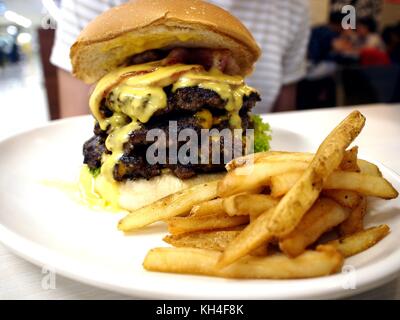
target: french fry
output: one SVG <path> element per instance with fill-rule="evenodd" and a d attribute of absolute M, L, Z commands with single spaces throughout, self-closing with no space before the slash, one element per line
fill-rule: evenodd
<path fill-rule="evenodd" d="M 323 234 L 344 221 L 349 216 L 349 212 L 333 200 L 326 198 L 319 198 L 307 213 L 303 217 L 301 221 L 291 233 L 280 240 L 279 245 L 280 249 L 287 255 L 291 257 L 296 257 L 305 251 L 307 247 L 315 242 Z"/>
<path fill-rule="evenodd" d="M 275 151 L 269 151 L 265 152 L 260 152 L 255 154 L 251 154 L 241 157 L 236 158 L 230 161 L 225 167 L 227 171 L 231 171 L 236 168 L 254 164 L 254 163 L 267 162 L 293 161 L 304 161 L 308 162 L 312 160 L 314 154 L 310 153 L 297 152 Z"/>
<path fill-rule="evenodd" d="M 384 238 L 390 231 L 390 228 L 386 225 L 380 225 L 356 233 L 338 240 L 334 240 L 327 243 L 327 245 L 330 245 L 334 247 L 340 252 L 342 253 L 344 257 L 349 257 L 366 250 L 374 245 Z"/>
<path fill-rule="evenodd" d="M 240 194 L 238 195 L 234 195 L 223 199 L 223 207 L 225 212 L 230 216 L 235 216 L 246 215 L 257 216 L 274 206 L 278 205 L 278 200 L 271 197 L 272 196 L 261 194 Z"/>
<path fill-rule="evenodd" d="M 215 250 L 219 251 L 223 251 L 228 244 L 230 242 L 239 234 L 240 230 L 222 230 L 220 231 L 205 231 L 189 233 L 174 235 L 169 235 L 165 236 L 163 240 L 167 243 L 172 245 L 176 247 L 189 247 L 203 249 Z"/>
<path fill-rule="evenodd" d="M 344 153 L 344 156 L 340 165 L 340 169 L 344 171 L 360 172 L 357 162 L 358 151 L 358 147 L 354 145 L 354 147 L 348 150 Z"/>
<path fill-rule="evenodd" d="M 397 197 L 398 193 L 388 181 L 382 177 L 374 176 L 370 176 L 356 172 L 334 171 L 328 178 L 323 185 L 323 189 L 331 189 L 348 190 L 356 192 L 362 195 L 378 197 L 384 199 L 393 199 Z M 280 197 L 288 192 L 296 183 L 302 175 L 300 172 L 291 172 L 271 178 L 271 195 L 274 197 Z"/>
<path fill-rule="evenodd" d="M 242 167 L 256 163 L 265 162 L 269 162 L 271 163 L 281 161 L 298 161 L 311 162 L 314 155 L 313 153 L 290 152 L 278 151 L 269 151 L 267 152 L 263 152 L 252 155 L 253 154 L 248 155 L 238 158 L 234 159 L 226 165 L 227 171 L 232 171 L 237 168 Z M 357 159 L 357 166 L 360 172 L 367 175 L 378 176 L 382 176 L 381 172 L 377 166 L 365 160 Z M 346 151 L 344 157 L 341 164 L 342 170 L 346 170 L 345 168 L 349 166 L 345 164 L 346 162 L 346 157 L 354 156 L 355 149 L 359 147 L 354 147 L 351 149 Z M 354 167 L 353 163 L 350 167 Z M 347 170 L 349 171 L 357 171 L 355 170 Z"/>
<path fill-rule="evenodd" d="M 341 236 L 347 236 L 363 230 L 364 229 L 364 225 L 363 220 L 366 213 L 367 207 L 367 199 L 366 197 L 362 197 L 362 199 L 359 203 L 351 212 L 347 219 L 340 224 L 338 229 Z"/>
<path fill-rule="evenodd" d="M 288 172 L 280 175 L 272 176 L 270 182 L 271 196 L 275 198 L 279 198 L 285 195 L 295 184 L 300 178 L 304 172 L 300 171 L 294 171 L 292 172 Z"/>
<path fill-rule="evenodd" d="M 360 169 L 360 171 L 362 174 L 380 177 L 382 177 L 382 174 L 379 169 L 376 165 L 369 162 L 368 161 L 359 159 L 357 162 Z"/>
<path fill-rule="evenodd" d="M 229 230 L 205 231 L 201 231 L 181 234 L 173 235 L 169 235 L 165 236 L 163 240 L 167 243 L 171 244 L 175 247 L 186 247 L 204 249 L 220 251 L 223 251 L 230 242 L 238 235 L 241 230 L 241 227 L 236 227 Z M 261 246 L 249 254 L 256 256 L 266 256 L 268 253 L 268 249 L 266 245 L 265 246 Z"/>
<path fill-rule="evenodd" d="M 298 161 L 311 162 L 315 154 L 312 153 L 302 152 L 270 151 L 251 154 L 245 156 L 236 158 L 230 161 L 225 167 L 227 171 L 231 171 L 237 168 L 256 163 L 269 162 L 294 161 Z M 345 152 L 341 165 L 342 170 L 346 170 L 345 167 L 354 169 L 348 171 L 358 171 L 360 164 L 357 158 L 358 152 L 358 147 L 356 146 Z M 371 168 L 370 163 L 364 160 L 361 160 L 362 164 L 366 166 Z"/>
<path fill-rule="evenodd" d="M 363 195 L 367 196 L 371 196 L 378 197 L 384 199 L 393 199 L 398 196 L 398 192 L 394 188 L 387 180 L 382 177 L 374 176 L 370 176 L 358 173 L 352 172 L 347 172 L 339 171 L 333 173 L 329 178 L 325 184 L 323 188 L 330 189 L 343 189 L 355 191 Z"/>
<path fill-rule="evenodd" d="M 261 246 L 250 252 L 249 255 L 254 256 L 263 257 L 268 255 L 268 245 L 261 245 Z"/>
<path fill-rule="evenodd" d="M 333 130 L 322 143 L 309 166 L 298 181 L 295 184 L 284 196 L 272 213 L 268 211 L 262 214 L 239 234 L 228 246 L 223 253 L 218 263 L 218 267 L 223 267 L 234 262 L 270 239 L 275 236 L 282 237 L 290 233 L 297 225 L 303 216 L 311 207 L 318 197 L 325 182 L 332 173 L 341 164 L 345 150 L 358 135 L 362 129 L 365 123 L 365 118 L 359 111 L 354 111 Z"/>
<path fill-rule="evenodd" d="M 238 216 L 232 217 L 225 215 L 207 215 L 209 216 L 179 217 L 174 217 L 167 220 L 168 226 L 168 231 L 172 234 L 178 234 L 191 232 L 205 230 L 210 230 L 227 228 L 239 226 L 245 224 L 249 222 L 249 216 Z"/>
<path fill-rule="evenodd" d="M 231 278 L 285 279 L 289 279 L 308 278 L 328 275 L 337 272 L 341 267 L 343 263 L 343 256 L 331 246 L 319 246 L 317 251 L 306 251 L 301 255 L 293 259 L 287 257 L 283 255 L 275 255 L 264 257 L 245 256 L 233 264 L 223 269 L 217 268 L 216 264 L 221 255 L 219 251 L 208 250 L 193 248 L 157 248 L 150 250 L 145 258 L 143 265 L 146 270 L 151 271 L 175 273 L 193 274 Z"/>
<path fill-rule="evenodd" d="M 362 199 L 363 198 L 361 195 L 354 191 L 346 190 L 335 190 L 331 189 L 333 190 L 323 190 L 321 194 L 336 201 L 337 202 L 341 205 L 345 207 L 353 209 L 357 207 Z"/>
<path fill-rule="evenodd" d="M 218 181 L 214 181 L 208 183 L 197 185 L 179 192 L 172 194 L 149 205 L 132 212 L 119 221 L 118 229 L 122 231 L 128 231 L 140 228 L 155 222 L 188 213 L 194 205 L 213 199 L 217 197 L 217 185 Z"/>
<path fill-rule="evenodd" d="M 261 163 L 257 163 L 252 166 L 240 167 L 232 171 L 228 172 L 218 185 L 218 197 L 226 197 L 256 189 L 262 186 L 268 185 L 270 178 L 273 176 L 292 171 L 305 170 L 309 164 L 303 161 L 284 161 L 286 162 Z"/>
<path fill-rule="evenodd" d="M 225 212 L 223 205 L 223 200 L 222 198 L 219 198 L 215 199 L 203 202 L 197 205 L 193 206 L 190 212 L 190 216 L 201 216 L 213 214 L 224 214 Z"/>

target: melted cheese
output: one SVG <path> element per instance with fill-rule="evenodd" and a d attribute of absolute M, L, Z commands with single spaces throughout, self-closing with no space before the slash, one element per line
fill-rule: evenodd
<path fill-rule="evenodd" d="M 241 120 L 239 112 L 243 102 L 243 96 L 248 95 L 256 90 L 244 84 L 243 77 L 226 75 L 216 70 L 205 71 L 200 65 L 187 65 L 179 64 L 168 66 L 161 66 L 159 61 L 144 64 L 121 68 L 109 73 L 99 81 L 90 99 L 90 108 L 102 130 L 107 130 L 109 134 L 106 140 L 106 147 L 112 154 L 103 154 L 101 170 L 101 174 L 92 181 L 93 188 L 89 186 L 88 178 L 85 174 L 81 179 L 86 185 L 86 190 L 93 189 L 95 193 L 91 192 L 87 193 L 91 202 L 97 202 L 98 198 L 96 193 L 101 194 L 105 205 L 117 206 L 119 197 L 118 184 L 113 177 L 114 168 L 124 152 L 124 143 L 128 141 L 131 132 L 140 128 L 140 123 L 146 123 L 156 111 L 167 107 L 167 97 L 163 88 L 173 84 L 172 90 L 174 91 L 180 88 L 196 86 L 215 91 L 226 103 L 225 109 L 227 110 L 230 126 L 234 128 L 241 128 Z M 202 121 L 203 128 L 211 128 L 214 120 L 209 110 L 202 110 L 195 115 Z M 100 111 L 100 106 L 104 97 L 108 95 L 109 107 L 114 113 L 111 117 L 105 118 Z"/>
<path fill-rule="evenodd" d="M 229 123 L 232 128 L 241 128 L 241 120 L 239 113 L 243 103 L 243 96 L 248 95 L 256 90 L 244 84 L 243 78 L 239 76 L 229 76 L 222 73 L 217 70 L 212 70 L 208 72 L 190 72 L 183 75 L 173 86 L 173 92 L 179 88 L 197 86 L 204 89 L 208 89 L 216 92 L 222 99 L 226 101 L 225 109 L 229 112 Z"/>
<path fill-rule="evenodd" d="M 201 110 L 195 113 L 194 117 L 197 118 L 200 123 L 201 127 L 204 129 L 208 129 L 212 128 L 213 122 L 213 117 L 210 111 L 206 109 L 201 109 Z"/>
<path fill-rule="evenodd" d="M 120 119 L 127 115 L 132 119 L 137 119 L 143 123 L 147 122 L 156 111 L 167 107 L 167 98 L 163 88 L 174 83 L 176 75 L 182 74 L 190 71 L 194 69 L 200 69 L 200 66 L 194 65 L 186 65 L 178 64 L 170 66 L 160 66 L 158 61 L 145 64 L 136 65 L 115 70 L 104 77 L 100 80 L 91 96 L 89 103 L 91 111 L 98 122 L 102 130 L 106 130 L 108 126 L 116 127 L 115 118 Z M 105 95 L 114 86 L 112 90 L 114 104 L 113 102 L 110 108 L 114 113 L 112 117 L 108 118 L 104 118 L 100 111 L 100 105 Z M 130 73 L 132 74 L 139 73 L 129 78 Z M 139 72 L 147 72 L 142 74 Z"/>
<path fill-rule="evenodd" d="M 117 185 L 109 182 L 106 178 L 99 175 L 94 178 L 87 165 L 84 165 L 81 170 L 79 180 L 79 189 L 82 200 L 83 198 L 83 204 L 95 209 L 99 208 L 104 209 L 111 211 L 123 211 L 119 204 L 119 190 Z"/>

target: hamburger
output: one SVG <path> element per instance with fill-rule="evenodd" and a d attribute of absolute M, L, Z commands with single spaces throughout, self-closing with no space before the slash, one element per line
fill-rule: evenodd
<path fill-rule="evenodd" d="M 178 150 L 189 140 L 177 141 L 176 136 L 188 129 L 200 135 L 205 129 L 228 130 L 234 132 L 234 141 L 240 140 L 242 152 L 248 150 L 249 143 L 243 131 L 239 136 L 236 129 L 254 129 L 254 151 L 268 150 L 269 144 L 268 125 L 262 123 L 260 118 L 251 115 L 251 110 L 260 99 L 258 92 L 244 82 L 262 52 L 251 34 L 242 23 L 225 10 L 209 3 L 195 0 L 135 0 L 113 8 L 103 13 L 87 25 L 71 48 L 70 54 L 74 76 L 90 84 L 95 84 L 89 100 L 90 109 L 95 119 L 94 134 L 83 146 L 84 165 L 80 179 L 89 198 L 101 200 L 103 205 L 132 210 L 136 209 L 192 185 L 217 179 L 224 170 L 228 140 L 221 136 L 211 136 L 205 141 L 189 143 L 198 150 L 196 157 L 202 161 L 187 162 L 178 157 L 169 157 L 163 162 L 149 161 L 149 149 L 155 143 L 170 155 L 172 149 Z M 205 144 L 216 143 L 220 145 L 217 162 L 214 155 L 206 157 L 201 146 Z M 149 142 L 149 133 L 155 130 L 166 138 L 163 142 L 158 139 Z"/>

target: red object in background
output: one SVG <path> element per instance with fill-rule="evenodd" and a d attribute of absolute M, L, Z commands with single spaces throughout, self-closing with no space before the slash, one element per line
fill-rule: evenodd
<path fill-rule="evenodd" d="M 360 61 L 361 65 L 366 66 L 388 65 L 391 63 L 390 59 L 387 53 L 378 49 L 374 48 L 365 48 L 367 49 L 362 49 L 360 55 Z"/>
<path fill-rule="evenodd" d="M 386 2 L 390 3 L 399 4 L 400 6 L 400 0 L 386 0 Z"/>

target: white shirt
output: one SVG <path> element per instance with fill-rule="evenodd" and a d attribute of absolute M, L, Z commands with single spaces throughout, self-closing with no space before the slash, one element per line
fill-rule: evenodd
<path fill-rule="evenodd" d="M 309 23 L 309 9 L 307 0 L 211 0 L 209 1 L 226 9 L 243 22 L 252 33 L 259 44 L 263 53 L 256 65 L 254 73 L 248 78 L 247 83 L 255 88 L 260 92 L 262 100 L 253 111 L 260 113 L 270 111 L 280 91 L 281 86 L 295 82 L 302 78 L 305 73 L 305 57 L 310 28 Z M 56 34 L 56 39 L 51 58 L 51 62 L 61 68 L 70 71 L 69 49 L 82 29 L 90 21 L 102 12 L 125 1 L 121 0 L 61 0 L 61 18 L 58 22 Z"/>

